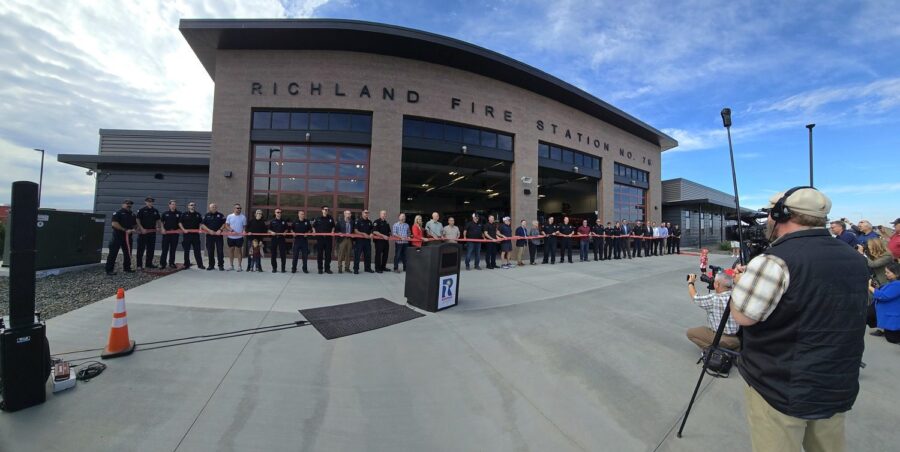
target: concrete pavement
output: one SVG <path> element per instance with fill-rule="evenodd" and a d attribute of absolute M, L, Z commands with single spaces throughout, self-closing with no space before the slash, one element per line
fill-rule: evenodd
<path fill-rule="evenodd" d="M 750 451 L 743 405 L 743 383 L 735 370 L 729 379 L 707 378 L 682 440 L 673 435 L 699 373 L 697 348 L 684 337 L 686 328 L 703 324 L 705 314 L 688 301 L 683 274 L 696 271 L 697 256 L 666 256 L 621 261 L 529 266 L 510 270 L 462 271 L 458 307 L 383 329 L 329 341 L 308 327 L 140 352 L 107 362 L 109 368 L 95 380 L 48 399 L 47 403 L 21 412 L 0 414 L 0 451 L 132 450 L 136 451 L 353 450 L 508 450 L 693 451 L 707 449 Z M 126 293 L 130 330 L 137 343 L 300 320 L 297 310 L 380 297 L 404 304 L 402 274 L 333 275 L 212 272 L 189 270 L 154 281 Z M 900 348 L 868 335 L 861 395 L 847 422 L 849 451 L 892 451 L 900 437 L 894 428 L 900 396 L 894 389 L 900 370 Z M 48 321 L 53 353 L 104 345 L 113 307 L 111 298 Z M 731 259 L 712 255 L 712 264 L 727 264 Z"/>

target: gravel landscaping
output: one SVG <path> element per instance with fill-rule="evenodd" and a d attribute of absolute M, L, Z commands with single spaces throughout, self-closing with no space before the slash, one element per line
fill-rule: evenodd
<path fill-rule="evenodd" d="M 130 289 L 164 276 L 173 272 L 172 270 L 162 270 L 154 269 L 147 271 L 138 271 L 134 273 L 123 273 L 119 262 L 116 276 L 107 276 L 102 265 L 82 270 L 65 273 L 55 276 L 48 276 L 36 280 L 36 310 L 41 313 L 43 319 L 48 319 L 115 295 L 118 288 Z M 0 277 L 0 315 L 7 315 L 9 306 L 9 277 Z"/>

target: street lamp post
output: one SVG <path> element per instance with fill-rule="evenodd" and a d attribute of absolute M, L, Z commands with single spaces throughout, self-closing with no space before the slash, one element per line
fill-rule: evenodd
<path fill-rule="evenodd" d="M 41 162 L 39 181 L 38 206 L 40 207 L 41 200 L 42 184 L 42 180 L 44 164 L 44 159 L 45 153 L 44 149 L 33 149 L 42 153 Z"/>

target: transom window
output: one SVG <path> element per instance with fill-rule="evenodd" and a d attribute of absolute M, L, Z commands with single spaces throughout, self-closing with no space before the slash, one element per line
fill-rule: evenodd
<path fill-rule="evenodd" d="M 507 151 L 513 151 L 513 139 L 512 135 L 480 128 L 463 126 L 439 121 L 408 118 L 404 118 L 403 132 L 404 136 L 446 141 L 468 145 L 474 145 Z"/>
<path fill-rule="evenodd" d="M 280 130 L 305 130 L 359 132 L 370 133 L 372 125 L 372 114 L 303 110 L 294 110 L 290 111 L 253 111 L 252 129 L 256 130 L 265 129 Z"/>
<path fill-rule="evenodd" d="M 558 161 L 575 166 L 600 170 L 601 160 L 600 158 L 571 149 L 542 142 L 540 142 L 538 150 L 539 152 L 539 158 L 544 158 Z"/>
<path fill-rule="evenodd" d="M 618 163 L 615 163 L 614 167 L 615 175 L 627 178 L 634 181 L 649 183 L 649 172 Z"/>

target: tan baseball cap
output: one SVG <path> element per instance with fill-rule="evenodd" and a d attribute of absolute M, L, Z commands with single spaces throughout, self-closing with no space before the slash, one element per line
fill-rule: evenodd
<path fill-rule="evenodd" d="M 785 201 L 785 206 L 792 212 L 813 216 L 813 217 L 826 218 L 832 206 L 831 200 L 818 190 L 811 188 L 801 188 L 792 193 Z M 769 199 L 769 208 L 771 209 L 786 192 L 780 192 Z"/>

